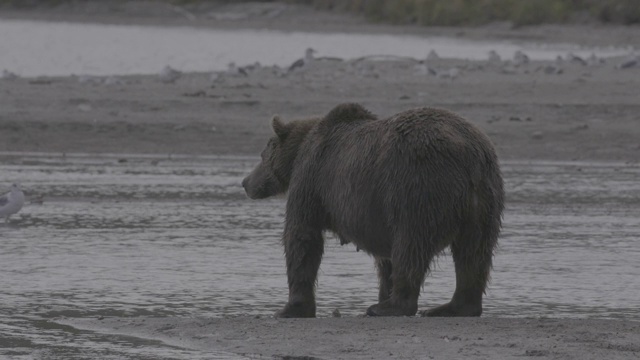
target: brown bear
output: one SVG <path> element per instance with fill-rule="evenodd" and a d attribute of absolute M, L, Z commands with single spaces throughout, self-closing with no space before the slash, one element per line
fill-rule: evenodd
<path fill-rule="evenodd" d="M 501 225 L 504 197 L 503 182 L 495 150 L 490 140 L 476 127 L 458 115 L 442 109 L 420 108 L 406 111 L 385 119 L 378 118 L 358 104 L 340 104 L 323 117 L 284 123 L 276 116 L 272 121 L 274 134 L 261 155 L 262 162 L 243 180 L 242 185 L 251 199 L 260 199 L 288 192 L 285 226 L 283 235 L 289 290 L 288 303 L 275 315 L 279 317 L 316 317 L 315 286 L 324 246 L 323 230 L 331 230 L 345 243 L 352 243 L 374 257 L 379 277 L 379 302 L 366 310 L 372 316 L 411 316 L 416 315 L 420 290 L 433 258 L 450 246 L 456 273 L 456 289 L 450 302 L 424 312 L 424 316 L 481 316 L 483 298 Z"/>

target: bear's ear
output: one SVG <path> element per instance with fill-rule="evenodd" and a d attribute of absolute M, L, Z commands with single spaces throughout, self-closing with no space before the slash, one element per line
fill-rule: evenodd
<path fill-rule="evenodd" d="M 288 126 L 282 122 L 281 118 L 277 115 L 275 115 L 272 119 L 272 127 L 276 135 L 282 140 L 284 140 L 287 136 L 290 130 Z"/>

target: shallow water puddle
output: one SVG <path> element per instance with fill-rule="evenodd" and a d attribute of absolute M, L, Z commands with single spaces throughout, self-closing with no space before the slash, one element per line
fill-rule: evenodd
<path fill-rule="evenodd" d="M 249 201 L 244 195 L 239 182 L 258 160 L 252 157 L 173 158 L 128 156 L 125 163 L 115 157 L 3 155 L 0 167 L 0 185 L 21 182 L 30 203 L 7 225 L 0 225 L 0 279 L 0 343 L 0 356 L 65 358 L 192 359 L 202 355 L 157 343 L 80 331 L 50 322 L 60 317 L 73 318 L 158 316 L 269 316 L 285 302 L 287 292 L 284 263 L 280 239 L 284 212 L 284 199 Z M 640 253 L 636 240 L 640 231 L 640 167 L 622 164 L 533 162 L 525 163 L 509 162 L 502 165 L 509 198 L 491 285 L 485 300 L 485 316 L 525 317 L 619 318 L 640 320 L 640 305 L 634 285 L 640 273 L 636 263 Z M 345 316 L 359 315 L 377 299 L 377 283 L 372 259 L 350 246 L 342 247 L 330 236 L 321 269 L 318 290 L 318 316 L 329 316 L 336 307 Z M 450 257 L 442 256 L 427 279 L 420 301 L 421 309 L 445 302 L 452 296 L 454 276 Z"/>

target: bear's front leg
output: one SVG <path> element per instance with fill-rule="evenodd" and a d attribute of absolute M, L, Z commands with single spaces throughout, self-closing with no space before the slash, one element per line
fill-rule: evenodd
<path fill-rule="evenodd" d="M 390 299 L 391 294 L 393 285 L 392 278 L 392 264 L 390 259 L 375 257 L 375 264 L 377 269 L 379 282 L 379 295 L 378 300 L 380 304 Z"/>
<path fill-rule="evenodd" d="M 315 287 L 317 278 L 317 274 L 324 250 L 324 240 L 320 230 L 305 228 L 298 226 L 286 226 L 283 238 L 287 269 L 289 292 L 289 299 L 284 308 L 275 314 L 276 317 L 287 318 L 294 318 L 315 317 L 316 313 L 315 296 Z"/>

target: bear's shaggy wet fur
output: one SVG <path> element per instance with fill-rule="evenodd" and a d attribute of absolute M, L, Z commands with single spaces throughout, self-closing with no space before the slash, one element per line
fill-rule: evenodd
<path fill-rule="evenodd" d="M 345 243 L 352 243 L 374 257 L 379 277 L 379 302 L 367 308 L 367 314 L 374 316 L 412 316 L 416 314 L 420 290 L 433 258 L 449 246 L 455 263 L 456 289 L 450 302 L 424 312 L 424 316 L 481 316 L 482 299 L 488 280 L 500 228 L 504 197 L 503 183 L 496 154 L 490 140 L 477 128 L 459 116 L 446 110 L 427 108 L 409 110 L 385 119 L 379 119 L 358 104 L 340 104 L 324 117 L 284 123 L 276 116 L 272 122 L 274 134 L 263 152 L 261 164 L 242 181 L 249 198 L 258 199 L 288 192 L 283 240 L 285 252 L 289 290 L 289 301 L 276 317 L 315 317 L 315 283 L 324 248 L 323 230 L 331 230 Z"/>

